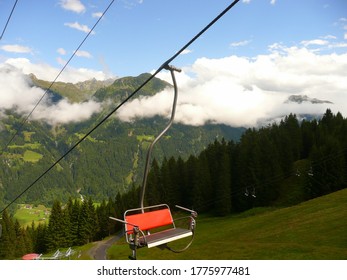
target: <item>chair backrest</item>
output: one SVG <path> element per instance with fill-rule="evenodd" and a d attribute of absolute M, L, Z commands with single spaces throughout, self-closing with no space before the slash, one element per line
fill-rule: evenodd
<path fill-rule="evenodd" d="M 146 210 L 148 212 L 140 213 L 136 213 L 139 209 L 128 210 L 125 214 L 125 221 L 131 224 L 126 224 L 126 230 L 128 234 L 132 234 L 134 225 L 138 226 L 140 230 L 144 231 L 165 226 L 169 225 L 173 225 L 173 220 L 170 209 L 168 207 L 163 209 L 158 209 L 154 210 L 150 207 L 147 207 Z M 135 212 L 135 214 L 132 213 Z"/>

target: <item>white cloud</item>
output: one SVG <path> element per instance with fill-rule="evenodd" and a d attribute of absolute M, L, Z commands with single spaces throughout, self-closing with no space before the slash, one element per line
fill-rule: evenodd
<path fill-rule="evenodd" d="M 53 81 L 61 70 L 46 64 L 34 64 L 29 60 L 25 58 L 12 58 L 5 61 L 6 64 L 11 65 L 21 70 L 25 74 L 34 73 L 38 78 L 49 81 Z M 94 78 L 98 80 L 104 80 L 111 77 L 108 73 L 108 75 L 101 71 L 97 71 L 89 69 L 83 68 L 79 68 L 67 67 L 62 73 L 59 77 L 59 81 L 75 83 L 87 80 Z M 58 60 L 59 63 L 63 63 L 63 60 Z"/>
<path fill-rule="evenodd" d="M 322 46 L 329 44 L 329 41 L 320 39 L 317 39 L 313 40 L 303 41 L 300 43 L 306 47 L 311 45 L 315 45 Z"/>
<path fill-rule="evenodd" d="M 26 115 L 31 112 L 31 111 L 44 94 L 43 90 L 37 87 L 32 86 L 29 78 L 19 69 L 7 64 L 0 64 L 0 114 L 4 115 L 3 111 L 11 109 L 20 114 Z M 69 103 L 65 98 L 56 103 L 52 103 L 46 94 L 46 96 L 39 104 L 29 119 L 44 121 L 50 124 L 77 122 L 85 120 L 101 110 L 101 104 L 98 103 L 92 100 L 82 103 Z"/>
<path fill-rule="evenodd" d="M 346 48 L 347 44 L 342 41 L 336 41 L 337 37 L 330 35 L 326 35 L 328 36 L 319 37 L 322 39 L 305 40 L 300 42 L 300 44 L 307 48 L 314 47 L 317 49 L 312 49 L 312 51 L 318 52 L 323 50 L 334 49 L 342 48 Z M 271 48 L 273 49 L 278 47 L 274 45 L 269 47 Z M 280 47 L 277 49 L 283 49 L 281 45 L 277 45 Z"/>
<path fill-rule="evenodd" d="M 306 48 L 284 47 L 278 44 L 272 53 L 251 58 L 232 56 L 219 59 L 199 58 L 189 69 L 177 74 L 177 81 L 179 89 L 179 94 L 176 118 L 177 122 L 193 125 L 200 125 L 206 123 L 221 123 L 234 126 L 254 126 L 265 121 L 277 119 L 289 113 L 302 114 L 323 114 L 328 107 L 334 111 L 339 111 L 347 116 L 347 80 L 344 75 L 347 71 L 347 54 L 319 54 Z M 173 95 L 173 89 L 168 89 L 152 97 L 144 97 L 126 104 L 118 113 L 118 117 L 125 121 L 130 121 L 136 118 L 158 115 L 169 117 Z M 306 101 L 301 104 L 284 102 L 292 95 L 306 95 L 311 98 L 331 101 L 334 104 L 312 104 Z M 157 76 L 171 83 L 170 76 L 166 71 Z"/>
<path fill-rule="evenodd" d="M 75 55 L 78 57 L 91 58 L 92 58 L 92 56 L 89 52 L 80 50 L 78 50 Z"/>
<path fill-rule="evenodd" d="M 77 30 L 87 33 L 88 33 L 92 30 L 86 25 L 83 25 L 77 22 L 73 22 L 75 23 L 64 23 L 64 25 Z M 91 34 L 95 34 L 94 30 Z"/>
<path fill-rule="evenodd" d="M 329 45 L 329 48 L 347 48 L 347 43 L 337 43 Z M 347 39 L 347 32 L 345 35 L 345 39 Z"/>
<path fill-rule="evenodd" d="M 243 3 L 249 4 L 251 1 L 252 0 L 242 0 Z M 277 0 L 271 0 L 270 3 L 270 4 L 275 5 Z"/>
<path fill-rule="evenodd" d="M 193 52 L 192 50 L 186 49 L 181 53 L 181 55 L 185 55 Z"/>
<path fill-rule="evenodd" d="M 247 45 L 252 41 L 248 40 L 243 40 L 245 41 L 234 42 L 230 43 L 230 46 L 233 47 L 238 47 Z"/>
<path fill-rule="evenodd" d="M 80 0 L 60 0 L 60 2 L 59 3 L 62 8 L 66 10 L 72 11 L 77 13 L 81 13 L 85 12 L 86 8 L 85 7 L 81 2 Z"/>
<path fill-rule="evenodd" d="M 323 36 L 320 38 L 328 40 L 329 39 L 335 39 L 333 40 L 337 39 L 337 37 L 333 35 L 325 35 L 327 36 Z"/>
<path fill-rule="evenodd" d="M 30 53 L 32 52 L 31 48 L 28 47 L 15 44 L 13 45 L 4 45 L 0 47 L 0 49 L 7 52 L 16 53 Z"/>
<path fill-rule="evenodd" d="M 322 54 L 309 48 L 314 40 L 310 40 L 304 45 L 288 47 L 277 43 L 269 47 L 269 53 L 250 58 L 233 56 L 218 59 L 204 58 L 197 59 L 192 66 L 184 68 L 182 72 L 177 74 L 177 80 L 179 88 L 179 96 L 176 117 L 177 122 L 193 125 L 200 125 L 206 123 L 221 123 L 234 126 L 254 126 L 267 120 L 277 119 L 289 113 L 304 114 L 322 114 L 328 108 L 347 116 L 347 80 L 345 76 L 347 72 L 347 53 L 338 53 Z M 45 64 L 35 64 L 26 58 L 7 59 L 4 64 L 0 64 L 0 112 L 6 108 L 15 108 L 19 112 L 25 112 L 41 95 L 42 91 L 28 86 L 28 82 L 22 74 L 34 73 L 38 78 L 50 81 L 54 79 L 60 70 Z M 151 97 L 145 97 L 131 101 L 121 108 L 117 114 L 122 120 L 130 121 L 137 117 L 150 117 L 156 115 L 168 117 L 170 113 L 173 95 L 173 89 L 167 89 Z M 46 101 L 33 117 L 50 123 L 76 121 L 91 116 L 89 112 L 98 112 L 100 104 L 92 102 L 81 104 L 70 104 L 66 101 L 56 104 L 50 104 Z M 78 69 L 67 67 L 58 80 L 74 83 L 94 78 L 101 80 L 110 77 L 103 72 L 86 69 Z M 306 95 L 310 98 L 314 98 L 330 101 L 334 104 L 288 103 L 284 102 L 292 95 Z M 169 71 L 164 71 L 157 76 L 171 83 L 171 77 Z M 16 67 L 17 71 L 12 71 L 10 66 Z M 83 116 L 85 108 L 89 113 Z"/>
<path fill-rule="evenodd" d="M 66 55 L 66 53 L 67 53 L 65 49 L 61 48 L 60 48 L 56 50 L 58 51 L 57 52 L 61 55 Z"/>
<path fill-rule="evenodd" d="M 94 114 L 100 112 L 101 108 L 102 108 L 101 104 L 95 101 L 91 100 L 87 102 L 79 103 L 71 103 L 65 99 L 63 99 L 55 104 L 46 103 L 38 107 L 37 108 L 32 115 L 32 119 L 44 121 L 52 125 L 56 124 L 73 123 L 84 121 L 90 118 Z"/>
<path fill-rule="evenodd" d="M 101 12 L 94 12 L 96 13 L 92 13 L 92 17 L 95 18 L 99 18 L 104 14 Z"/>

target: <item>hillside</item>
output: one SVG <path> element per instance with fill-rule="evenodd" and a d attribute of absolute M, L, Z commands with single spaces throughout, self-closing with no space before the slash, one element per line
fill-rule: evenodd
<path fill-rule="evenodd" d="M 165 250 L 151 249 L 144 248 L 138 251 L 138 259 L 178 259 L 207 260 L 211 259 L 244 260 L 290 260 L 313 259 L 324 260 L 328 259 L 337 260 L 345 260 L 347 256 L 347 220 L 345 216 L 347 212 L 347 188 L 340 191 L 290 207 L 278 209 L 272 208 L 257 208 L 249 210 L 241 214 L 220 218 L 201 216 L 197 218 L 197 230 L 195 239 L 192 245 L 185 253 L 175 254 Z M 130 251 L 123 238 L 109 249 L 109 259 L 126 259 Z M 174 246 L 184 246 L 183 242 Z"/>

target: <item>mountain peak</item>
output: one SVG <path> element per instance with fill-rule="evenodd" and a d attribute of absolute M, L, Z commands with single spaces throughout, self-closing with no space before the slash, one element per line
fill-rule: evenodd
<path fill-rule="evenodd" d="M 131 94 L 136 90 L 146 81 L 152 76 L 148 73 L 143 73 L 136 77 L 129 76 L 117 79 L 113 82 L 113 84 L 107 87 L 99 89 L 94 95 L 95 98 L 100 101 L 104 100 L 109 99 L 113 100 L 117 102 L 124 98 L 128 97 Z M 171 87 L 170 84 L 158 78 L 154 77 L 143 87 L 139 93 L 141 95 L 151 96 L 163 90 L 167 87 Z"/>
<path fill-rule="evenodd" d="M 285 102 L 286 103 L 296 103 L 300 104 L 306 102 L 308 102 L 312 104 L 321 104 L 325 103 L 329 104 L 333 104 L 334 103 L 328 100 L 322 100 L 315 98 L 308 97 L 307 95 L 292 95 L 291 94 Z"/>

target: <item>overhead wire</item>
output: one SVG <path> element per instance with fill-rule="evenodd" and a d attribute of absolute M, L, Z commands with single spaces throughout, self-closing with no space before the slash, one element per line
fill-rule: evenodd
<path fill-rule="evenodd" d="M 31 188 L 63 159 L 70 153 L 91 134 L 107 120 L 120 108 L 127 102 L 136 94 L 147 84 L 160 72 L 167 66 L 185 50 L 193 43 L 203 34 L 209 29 L 241 0 L 235 0 L 230 4 L 209 23 L 176 53 L 162 64 L 152 75 L 148 78 L 135 90 L 112 110 L 98 123 L 91 129 L 73 145 L 72 145 L 68 151 L 67 151 L 29 185 L 6 206 L 0 213 L 4 212 L 9 207 L 26 192 Z M 106 12 L 114 1 L 113 0 L 109 6 L 106 10 Z"/>
<path fill-rule="evenodd" d="M 11 11 L 9 16 L 4 27 L 0 37 L 0 41 L 1 41 L 7 28 L 10 21 L 12 17 L 14 11 L 17 5 L 18 0 L 16 0 Z"/>
<path fill-rule="evenodd" d="M 73 53 L 59 72 L 55 78 L 50 84 L 43 94 L 29 113 L 22 121 L 18 129 L 16 129 L 10 139 L 4 147 L 0 153 L 0 154 L 7 150 L 9 146 L 22 130 L 24 126 L 33 113 L 41 102 L 51 89 L 71 61 L 90 35 L 91 35 L 98 24 L 110 8 L 114 2 L 116 0 L 111 0 L 111 1 L 102 14 L 98 19 L 90 30 Z"/>

